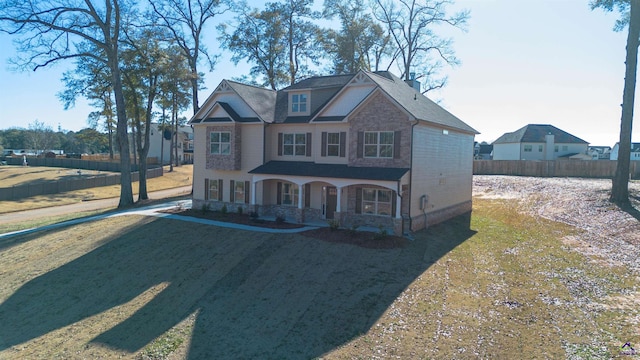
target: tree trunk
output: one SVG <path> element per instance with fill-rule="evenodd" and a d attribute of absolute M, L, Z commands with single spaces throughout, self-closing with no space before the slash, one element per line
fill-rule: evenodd
<path fill-rule="evenodd" d="M 110 61 L 117 113 L 117 126 L 116 128 L 117 142 L 120 155 L 121 177 L 121 190 L 118 208 L 128 207 L 134 203 L 131 182 L 131 163 L 129 154 L 130 152 L 127 130 L 128 126 L 126 114 L 125 103 L 120 72 L 117 61 L 117 53 Z"/>
<path fill-rule="evenodd" d="M 621 206 L 628 206 L 630 203 L 628 185 L 629 180 L 631 139 L 633 116 L 637 68 L 638 48 L 640 41 L 640 0 L 630 0 L 630 14 L 629 31 L 627 39 L 626 54 L 626 65 L 623 98 L 622 110 L 618 156 L 616 172 L 612 182 L 611 201 Z"/>

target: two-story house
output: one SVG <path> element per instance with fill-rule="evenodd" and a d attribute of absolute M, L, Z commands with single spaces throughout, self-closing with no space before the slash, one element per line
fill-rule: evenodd
<path fill-rule="evenodd" d="M 254 87 L 227 80 L 221 82 L 190 121 L 194 129 L 194 179 L 193 208 L 207 206 L 216 210 L 225 205 L 230 212 L 241 206 L 244 212 L 255 211 L 261 216 L 281 216 L 299 222 L 339 221 L 342 226 L 383 226 L 397 234 L 419 229 L 471 211 L 473 146 L 476 131 L 389 72 L 373 73 L 362 71 L 356 74 L 308 78 L 279 91 Z"/>
<path fill-rule="evenodd" d="M 513 132 L 505 133 L 493 142 L 493 160 L 553 160 L 578 154 L 587 154 L 588 142 L 583 140 L 552 125 L 546 124 L 529 124 Z"/>

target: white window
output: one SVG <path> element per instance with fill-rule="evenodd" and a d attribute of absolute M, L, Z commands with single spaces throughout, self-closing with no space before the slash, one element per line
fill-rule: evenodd
<path fill-rule="evenodd" d="M 379 215 L 386 216 L 390 216 L 392 211 L 392 190 L 375 189 L 365 188 L 364 187 L 362 197 L 362 213 L 367 214 Z"/>
<path fill-rule="evenodd" d="M 326 147 L 327 145 L 326 152 L 327 156 L 340 156 L 340 133 L 327 133 L 327 140 Z"/>
<path fill-rule="evenodd" d="M 292 183 L 282 183 L 281 202 L 282 205 L 297 206 L 299 197 L 299 189 L 297 185 Z"/>
<path fill-rule="evenodd" d="M 563 145 L 562 147 L 562 151 L 568 151 L 568 146 L 567 145 Z"/>
<path fill-rule="evenodd" d="M 307 107 L 308 109 L 307 102 L 308 98 L 307 94 L 301 93 L 303 94 L 292 94 L 291 97 L 291 112 L 294 113 L 307 113 Z"/>
<path fill-rule="evenodd" d="M 220 189 L 219 188 L 219 184 L 218 180 L 209 179 L 209 188 L 208 190 L 209 194 L 208 199 L 216 201 L 219 199 L 219 193 Z"/>
<path fill-rule="evenodd" d="M 393 158 L 394 138 L 394 131 L 381 131 L 379 132 L 364 132 L 364 157 L 371 158 Z"/>
<path fill-rule="evenodd" d="M 283 143 L 282 154 L 285 155 L 306 156 L 306 133 L 295 134 L 283 134 Z"/>
<path fill-rule="evenodd" d="M 211 154 L 222 155 L 226 155 L 230 154 L 230 138 L 231 132 L 225 132 L 215 131 L 210 133 L 210 150 Z"/>
<path fill-rule="evenodd" d="M 539 145 L 538 148 L 538 152 L 542 152 L 543 150 L 543 145 Z"/>
<path fill-rule="evenodd" d="M 237 203 L 245 203 L 245 182 L 243 181 L 236 181 L 238 180 L 234 181 L 234 202 Z"/>
<path fill-rule="evenodd" d="M 532 152 L 532 145 L 524 145 L 524 152 Z"/>

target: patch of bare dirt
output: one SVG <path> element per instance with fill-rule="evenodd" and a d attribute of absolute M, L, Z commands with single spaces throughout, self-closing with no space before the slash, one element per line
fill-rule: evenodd
<path fill-rule="evenodd" d="M 640 212 L 640 181 L 631 181 L 628 186 L 633 209 L 622 209 L 609 201 L 612 180 L 605 179 L 520 177 L 514 176 L 483 176 L 475 175 L 473 193 L 475 197 L 494 199 L 519 199 L 520 208 L 526 213 L 571 225 L 584 231 L 579 237 L 564 239 L 566 245 L 586 255 L 599 257 L 603 262 L 613 266 L 623 264 L 636 272 L 640 272 L 640 222 L 637 217 Z"/>

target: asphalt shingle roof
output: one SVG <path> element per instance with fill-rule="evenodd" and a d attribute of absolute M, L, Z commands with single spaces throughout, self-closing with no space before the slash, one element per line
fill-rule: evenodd
<path fill-rule="evenodd" d="M 341 164 L 319 164 L 311 162 L 287 161 L 271 161 L 248 172 L 254 174 L 267 174 L 278 175 L 299 176 L 320 177 L 350 179 L 362 179 L 392 181 L 400 180 L 409 169 L 405 168 L 360 167 L 352 167 Z"/>
<path fill-rule="evenodd" d="M 554 126 L 546 124 L 529 124 L 513 132 L 504 134 L 492 143 L 494 144 L 509 143 L 520 143 L 524 142 L 531 143 L 545 143 L 546 141 L 545 137 L 548 133 L 554 135 L 554 143 L 572 143 L 587 144 L 589 143 Z"/>

